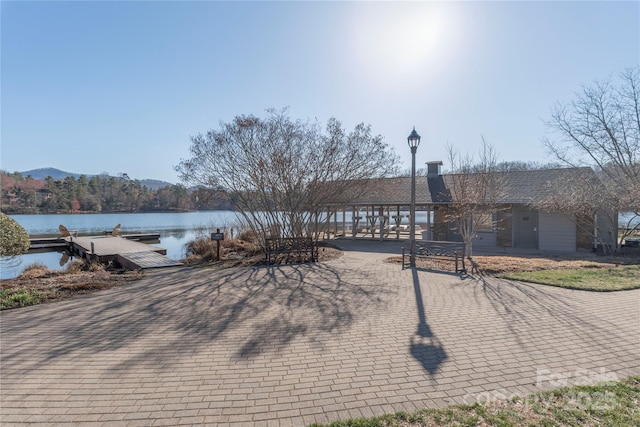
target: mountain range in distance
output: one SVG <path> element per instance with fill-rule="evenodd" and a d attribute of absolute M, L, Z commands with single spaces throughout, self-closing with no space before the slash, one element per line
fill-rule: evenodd
<path fill-rule="evenodd" d="M 31 176 L 33 179 L 42 180 L 49 176 L 55 180 L 62 180 L 70 176 L 76 179 L 83 175 L 89 178 L 96 175 L 73 173 L 64 171 L 51 167 L 46 168 L 39 168 L 20 172 L 23 177 Z M 152 179 L 143 179 L 139 180 L 142 185 L 152 190 L 156 190 L 165 187 L 174 185 L 172 183 L 164 181 Z"/>

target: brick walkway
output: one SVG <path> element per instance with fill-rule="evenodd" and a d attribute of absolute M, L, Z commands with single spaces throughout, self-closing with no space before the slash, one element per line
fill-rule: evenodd
<path fill-rule="evenodd" d="M 350 250 L 338 260 L 320 264 L 222 271 L 182 269 L 151 273 L 139 283 L 66 301 L 4 312 L 1 316 L 1 424 L 42 423 L 46 424 L 139 425 L 209 424 L 299 426 L 317 422 L 473 402 L 597 380 L 640 374 L 640 291 L 591 293 L 495 280 L 484 281 L 447 274 L 413 270 L 382 262 L 390 253 L 399 254 L 398 243 L 342 242 Z"/>

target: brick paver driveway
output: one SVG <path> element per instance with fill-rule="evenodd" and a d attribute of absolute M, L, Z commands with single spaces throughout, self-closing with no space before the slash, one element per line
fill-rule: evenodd
<path fill-rule="evenodd" d="M 139 283 L 57 303 L 3 312 L 1 316 L 1 420 L 4 426 L 16 423 L 80 423 L 114 425 L 204 424 L 217 425 L 298 425 L 458 403 L 526 393 L 556 386 L 640 374 L 640 291 L 591 293 L 495 280 L 484 281 L 456 275 L 408 269 L 382 262 L 392 252 L 399 253 L 396 243 L 342 243 L 352 248 L 339 260 L 313 265 L 269 267 L 223 271 L 183 269 L 151 273 Z"/>

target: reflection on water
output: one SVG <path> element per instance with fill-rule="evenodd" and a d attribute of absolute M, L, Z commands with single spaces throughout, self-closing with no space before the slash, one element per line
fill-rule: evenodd
<path fill-rule="evenodd" d="M 44 235 L 59 236 L 58 225 L 63 224 L 71 230 L 78 230 L 80 234 L 89 235 L 93 233 L 100 235 L 106 230 L 112 230 L 115 224 L 122 223 L 120 234 L 145 233 L 160 233 L 160 241 L 146 242 L 167 249 L 167 257 L 178 260 L 186 256 L 186 243 L 200 235 L 208 235 L 217 228 L 231 227 L 237 222 L 234 211 L 212 211 L 206 212 L 132 214 L 21 215 L 11 215 L 15 220 L 24 227 L 31 236 Z M 40 263 L 53 270 L 64 270 L 72 257 L 65 258 L 63 252 L 51 251 L 25 254 L 18 257 L 16 265 L 7 266 L 3 265 L 0 271 L 0 278 L 5 279 L 18 276 L 26 267 L 35 263 Z"/>
<path fill-rule="evenodd" d="M 46 252 L 41 252 L 25 254 L 17 258 L 17 265 L 9 266 L 2 266 L 0 273 L 0 278 L 5 279 L 18 276 L 26 267 L 35 263 L 41 264 L 52 270 L 64 270 L 66 266 L 75 258 L 70 256 L 64 251 L 50 251 Z M 186 257 L 186 243 L 196 238 L 198 233 L 194 231 L 184 230 L 175 230 L 166 234 L 161 232 L 159 241 L 150 241 L 144 242 L 161 247 L 167 250 L 167 257 L 178 260 Z"/>
<path fill-rule="evenodd" d="M 52 252 L 46 252 L 26 254 L 22 255 L 18 258 L 19 262 L 17 265 L 7 266 L 3 265 L 0 271 L 0 278 L 4 279 L 16 277 L 23 271 L 25 267 L 32 265 L 36 263 L 41 264 L 53 270 L 63 270 L 67 263 L 61 265 L 61 258 L 64 252 L 50 251 Z"/>
<path fill-rule="evenodd" d="M 169 231 L 163 232 L 162 234 L 165 238 L 170 237 L 178 239 L 184 239 L 187 234 L 187 230 L 171 230 Z"/>

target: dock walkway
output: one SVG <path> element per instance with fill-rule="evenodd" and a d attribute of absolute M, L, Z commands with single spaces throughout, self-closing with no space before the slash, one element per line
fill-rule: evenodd
<path fill-rule="evenodd" d="M 156 268 L 182 265 L 181 263 L 166 257 L 166 249 L 117 236 L 87 236 L 85 237 L 74 237 L 70 242 L 74 250 L 80 257 L 104 263 L 112 261 L 117 261 L 126 268 L 131 269 L 139 269 Z"/>

